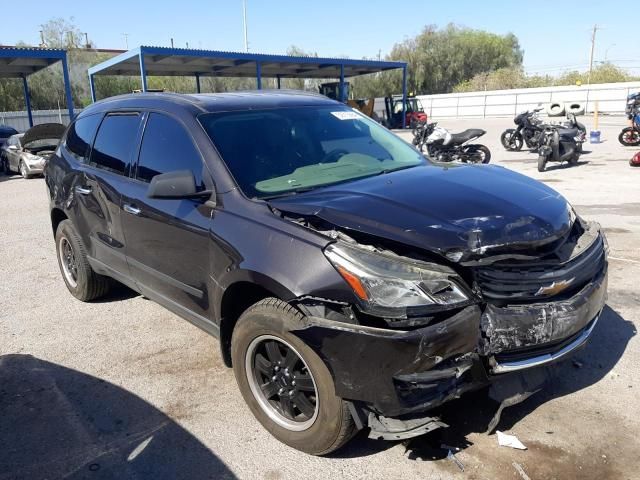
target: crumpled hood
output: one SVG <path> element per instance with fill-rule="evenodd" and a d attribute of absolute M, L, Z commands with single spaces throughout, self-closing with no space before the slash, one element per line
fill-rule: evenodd
<path fill-rule="evenodd" d="M 299 216 L 317 217 L 344 229 L 358 231 L 441 254 L 454 262 L 546 244 L 566 235 L 572 225 L 574 215 L 566 200 L 558 193 L 540 182 L 501 167 L 451 164 L 446 166 L 434 165 L 422 166 L 269 201 L 270 207 Z"/>
<path fill-rule="evenodd" d="M 44 139 L 60 139 L 63 135 L 66 127 L 64 125 L 57 123 L 46 123 L 37 125 L 26 131 L 21 139 L 21 143 L 24 148 L 28 148 L 30 143 Z"/>

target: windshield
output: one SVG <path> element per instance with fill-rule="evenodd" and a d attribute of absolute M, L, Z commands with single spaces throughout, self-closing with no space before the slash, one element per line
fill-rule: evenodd
<path fill-rule="evenodd" d="M 424 164 L 426 160 L 412 147 L 380 125 L 349 108 L 337 105 L 324 107 L 305 107 L 214 113 L 200 116 L 199 120 L 214 143 L 239 186 L 248 197 L 265 198 L 303 191 Z"/>

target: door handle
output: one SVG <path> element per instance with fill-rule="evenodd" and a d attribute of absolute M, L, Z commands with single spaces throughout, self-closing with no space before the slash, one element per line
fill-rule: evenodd
<path fill-rule="evenodd" d="M 74 189 L 76 193 L 84 195 L 89 195 L 92 191 L 91 187 L 75 186 L 75 189 Z"/>
<path fill-rule="evenodd" d="M 138 215 L 141 213 L 141 209 L 135 207 L 129 204 L 124 204 L 123 208 L 125 212 L 126 212 L 133 215 Z"/>

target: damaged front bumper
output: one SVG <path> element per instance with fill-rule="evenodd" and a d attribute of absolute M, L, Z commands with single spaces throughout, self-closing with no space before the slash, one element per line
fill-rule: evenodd
<path fill-rule="evenodd" d="M 416 418 L 425 412 L 467 392 L 479 389 L 510 376 L 508 372 L 519 370 L 521 375 L 529 368 L 547 364 L 565 357 L 586 343 L 593 331 L 598 317 L 606 301 L 607 274 L 606 265 L 599 276 L 570 298 L 536 304 L 496 306 L 492 304 L 471 305 L 458 311 L 450 317 L 435 324 L 409 331 L 402 331 L 351 324 L 311 316 L 306 318 L 306 324 L 293 332 L 315 351 L 325 362 L 333 375 L 337 395 L 359 406 L 369 426 L 384 425 L 394 418 Z M 414 420 L 408 424 L 407 431 L 420 431 Z M 387 438 L 403 438 L 402 433 L 397 431 Z M 422 431 L 429 431 L 432 427 L 425 426 Z"/>

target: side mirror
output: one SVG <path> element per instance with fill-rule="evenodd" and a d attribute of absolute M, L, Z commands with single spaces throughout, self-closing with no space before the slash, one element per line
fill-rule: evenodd
<path fill-rule="evenodd" d="M 166 199 L 207 198 L 213 194 L 213 190 L 197 191 L 194 176 L 192 172 L 188 170 L 181 170 L 157 175 L 153 177 L 148 188 L 147 195 L 150 198 Z"/>

